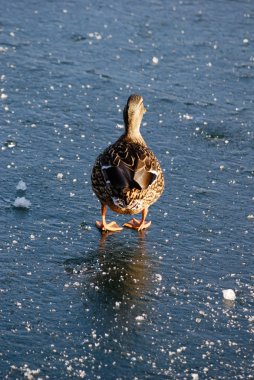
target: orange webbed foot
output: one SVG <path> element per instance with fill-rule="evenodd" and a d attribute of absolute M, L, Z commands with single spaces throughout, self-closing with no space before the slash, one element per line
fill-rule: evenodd
<path fill-rule="evenodd" d="M 96 221 L 96 227 L 103 232 L 119 232 L 123 230 L 123 228 L 119 226 L 116 222 L 113 221 L 109 223 L 103 224 L 102 222 L 98 221 Z"/>
<path fill-rule="evenodd" d="M 133 218 L 128 222 L 124 224 L 124 228 L 125 227 L 132 229 L 136 229 L 134 230 L 140 231 L 147 228 L 151 225 L 151 221 L 148 222 L 144 221 L 143 222 L 135 218 Z"/>

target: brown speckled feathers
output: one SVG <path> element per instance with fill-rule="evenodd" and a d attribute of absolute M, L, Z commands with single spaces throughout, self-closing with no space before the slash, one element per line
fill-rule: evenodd
<path fill-rule="evenodd" d="M 116 143 L 108 147 L 97 159 L 92 172 L 92 183 L 94 191 L 101 202 L 106 204 L 112 209 L 120 213 L 133 214 L 142 211 L 145 205 L 150 205 L 156 201 L 163 191 L 164 183 L 162 172 L 158 161 L 152 152 L 147 146 L 127 141 L 121 137 Z M 121 207 L 118 206 L 121 199 Z"/>

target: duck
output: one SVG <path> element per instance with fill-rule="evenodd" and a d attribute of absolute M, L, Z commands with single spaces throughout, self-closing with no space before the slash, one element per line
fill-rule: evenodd
<path fill-rule="evenodd" d="M 120 232 L 125 227 L 139 231 L 146 229 L 151 225 L 151 221 L 146 220 L 149 207 L 158 200 L 164 190 L 164 177 L 162 169 L 158 160 L 141 135 L 140 128 L 143 117 L 147 110 L 144 105 L 143 96 L 136 94 L 129 95 L 129 97 L 123 111 L 124 132 L 116 142 L 110 145 L 98 156 L 92 169 L 91 178 L 92 189 L 99 200 L 101 205 L 101 220 L 95 223 L 97 228 L 102 232 Z M 122 226 L 119 226 L 115 221 L 109 222 L 106 221 L 106 213 L 108 208 L 119 214 L 126 214 L 133 215 L 141 213 L 141 219 L 133 218 Z"/>

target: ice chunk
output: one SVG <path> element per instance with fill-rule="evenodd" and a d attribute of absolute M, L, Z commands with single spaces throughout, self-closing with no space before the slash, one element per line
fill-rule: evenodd
<path fill-rule="evenodd" d="M 16 188 L 18 190 L 20 190 L 25 191 L 27 188 L 26 183 L 22 180 L 20 180 L 17 185 Z"/>
<path fill-rule="evenodd" d="M 14 207 L 19 208 L 23 208 L 27 209 L 30 208 L 31 204 L 31 202 L 24 197 L 17 197 L 14 202 Z"/>
<path fill-rule="evenodd" d="M 226 289 L 222 290 L 223 294 L 223 298 L 226 300 L 234 301 L 236 298 L 236 297 L 235 293 L 233 289 Z"/>
<path fill-rule="evenodd" d="M 193 120 L 193 116 L 188 114 L 188 113 L 184 114 L 182 116 L 183 119 L 188 120 Z"/>
<path fill-rule="evenodd" d="M 9 148 L 13 148 L 16 147 L 17 143 L 13 140 L 7 140 L 4 144 L 5 146 Z"/>
<path fill-rule="evenodd" d="M 148 316 L 144 313 L 141 315 L 137 315 L 135 319 L 136 319 L 136 321 L 140 322 L 144 321 L 147 317 Z"/>
<path fill-rule="evenodd" d="M 156 65 L 157 63 L 158 65 L 159 60 L 155 55 L 152 59 L 152 63 Z"/>
<path fill-rule="evenodd" d="M 0 97 L 3 101 L 4 100 L 8 98 L 8 95 L 4 93 L 3 94 L 2 92 Z"/>
<path fill-rule="evenodd" d="M 63 173 L 59 173 L 58 172 L 57 177 L 58 180 L 62 180 L 63 178 Z"/>
<path fill-rule="evenodd" d="M 161 282 L 162 281 L 162 277 L 161 274 L 155 274 L 155 279 L 157 282 Z"/>

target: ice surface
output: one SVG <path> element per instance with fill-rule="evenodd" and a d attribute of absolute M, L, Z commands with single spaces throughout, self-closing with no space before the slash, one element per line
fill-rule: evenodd
<path fill-rule="evenodd" d="M 17 185 L 16 188 L 18 190 L 20 190 L 25 191 L 27 188 L 26 183 L 22 180 L 20 180 Z"/>
<path fill-rule="evenodd" d="M 24 197 L 17 197 L 14 202 L 14 207 L 19 208 L 26 208 L 26 209 L 30 208 L 31 204 L 31 202 Z"/>
<path fill-rule="evenodd" d="M 223 298 L 227 300 L 233 301 L 237 298 L 236 297 L 235 293 L 233 289 L 225 289 L 221 292 L 223 292 Z"/>

